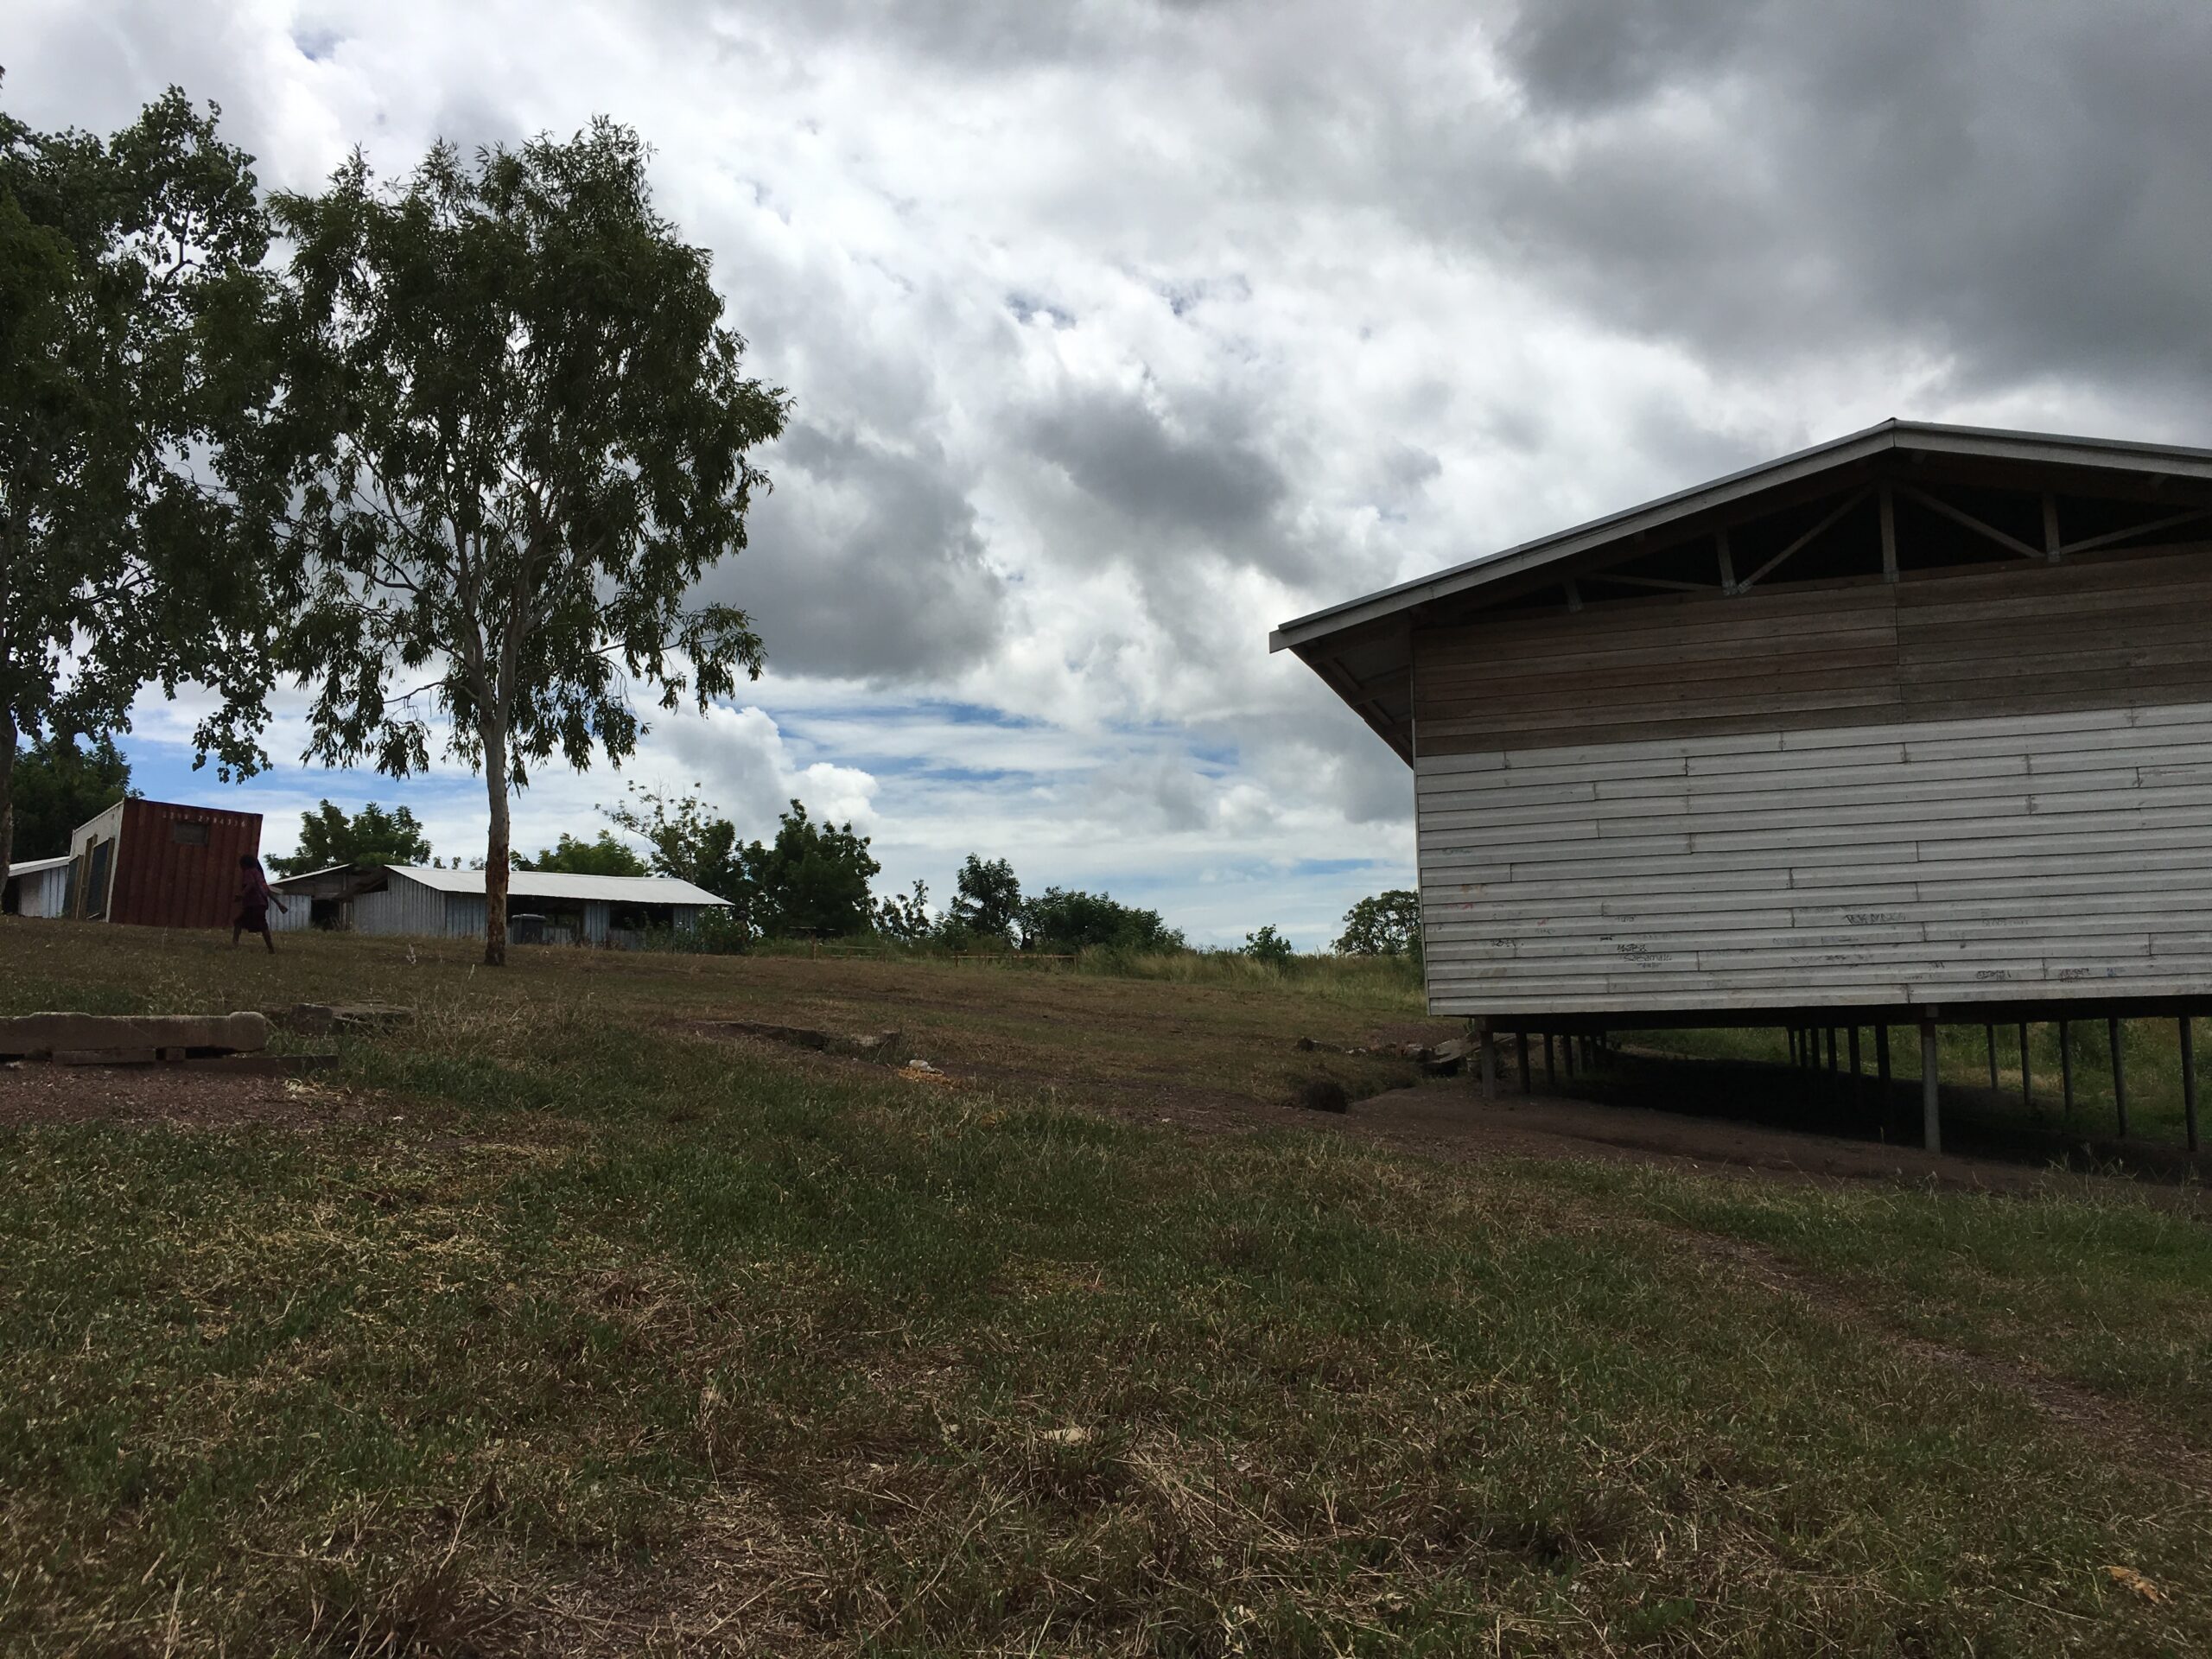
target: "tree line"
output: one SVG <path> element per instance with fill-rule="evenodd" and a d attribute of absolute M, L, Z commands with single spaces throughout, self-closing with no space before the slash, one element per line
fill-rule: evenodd
<path fill-rule="evenodd" d="M 358 151 L 318 193 L 263 192 L 247 155 L 221 136 L 219 111 L 173 88 L 118 133 L 41 132 L 0 111 L 0 866 L 14 855 L 18 753 L 123 732 L 141 690 L 198 682 L 213 694 L 194 748 L 226 779 L 262 767 L 270 693 L 288 683 L 310 696 L 305 760 L 406 777 L 429 766 L 434 745 L 481 772 L 487 790 L 486 960 L 504 961 L 511 798 L 542 764 L 626 759 L 647 728 L 637 705 L 703 708 L 761 670 L 763 645 L 743 611 L 693 598 L 702 575 L 744 548 L 746 512 L 768 481 L 748 457 L 781 432 L 791 399 L 744 372 L 745 340 L 726 322 L 708 257 L 653 207 L 639 135 L 606 119 L 574 136 L 461 152 L 441 143 L 400 180 L 379 181 Z"/>

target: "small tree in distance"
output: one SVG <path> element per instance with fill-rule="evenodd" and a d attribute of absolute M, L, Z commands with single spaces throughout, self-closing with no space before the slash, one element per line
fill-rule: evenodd
<path fill-rule="evenodd" d="M 894 894 L 873 902 L 873 925 L 876 932 L 887 939 L 912 944 L 930 938 L 936 927 L 929 909 L 927 884 L 918 878 L 907 895 Z"/>
<path fill-rule="evenodd" d="M 1021 897 L 1020 883 L 1008 861 L 1002 858 L 986 861 L 973 853 L 967 857 L 957 879 L 957 893 L 947 918 L 949 924 L 976 936 L 1014 941 L 1021 920 Z"/>
<path fill-rule="evenodd" d="M 270 868 L 285 875 L 303 874 L 341 864 L 429 865 L 433 849 L 410 809 L 402 805 L 387 811 L 372 801 L 351 816 L 326 798 L 314 813 L 302 813 L 299 841 L 294 855 L 270 856 L 266 861 Z"/>
<path fill-rule="evenodd" d="M 1421 908 L 1418 893 L 1409 890 L 1390 890 L 1359 901 L 1344 917 L 1344 931 L 1333 946 L 1338 954 L 1393 957 L 1408 954 L 1419 957 L 1421 948 Z"/>
<path fill-rule="evenodd" d="M 314 581 L 281 658 L 315 692 L 308 758 L 345 766 L 365 758 L 396 778 L 428 766 L 433 717 L 444 721 L 446 750 L 482 772 L 488 793 L 486 962 L 505 963 L 511 794 L 554 754 L 582 770 L 597 748 L 619 765 L 645 730 L 629 698 L 632 684 L 649 689 L 665 709 L 728 695 L 762 664 L 762 645 L 744 613 L 727 605 L 685 606 L 702 574 L 745 545 L 745 512 L 765 479 L 747 457 L 783 429 L 785 397 L 741 372 L 742 340 L 725 325 L 706 251 L 685 245 L 652 203 L 638 135 L 603 118 L 574 139 L 480 149 L 472 164 L 441 143 L 397 190 L 379 187 L 358 152 L 322 195 L 277 194 L 271 217 L 296 245 L 284 385 L 286 411 L 308 437 L 296 537 Z"/>
<path fill-rule="evenodd" d="M 734 904 L 743 901 L 746 880 L 743 850 L 734 823 L 717 814 L 695 794 L 673 798 L 633 783 L 627 785 L 630 800 L 599 810 L 615 824 L 648 843 L 652 872 L 685 880 Z"/>
<path fill-rule="evenodd" d="M 534 861 L 518 855 L 513 860 L 515 868 L 527 871 L 622 877 L 641 877 L 649 874 L 645 860 L 604 829 L 590 842 L 565 832 L 561 834 L 554 849 L 542 850 Z"/>
<path fill-rule="evenodd" d="M 1240 953 L 1260 962 L 1275 965 L 1283 965 L 1292 961 L 1297 954 L 1294 947 L 1271 923 L 1248 935 Z"/>

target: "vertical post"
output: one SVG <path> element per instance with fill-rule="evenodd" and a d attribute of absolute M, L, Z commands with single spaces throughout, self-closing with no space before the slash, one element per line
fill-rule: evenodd
<path fill-rule="evenodd" d="M 1573 1033 L 1567 1033 L 1563 1039 L 1566 1074 L 1571 1083 L 1577 1077 L 1577 1039 Z"/>
<path fill-rule="evenodd" d="M 2063 1104 L 2063 1122 L 2069 1125 L 2074 1104 L 2074 1088 L 2073 1065 L 2070 1045 L 2070 1022 L 2062 1020 L 2058 1024 L 2058 1031 L 2062 1072 Z"/>
<path fill-rule="evenodd" d="M 2042 496 L 2041 505 L 2045 555 L 2050 563 L 2057 563 L 2063 559 L 2059 520 L 2055 494 L 2046 490 Z"/>
<path fill-rule="evenodd" d="M 1895 523 L 1893 492 L 1886 478 L 1878 486 L 1879 521 L 1884 578 L 1886 582 L 1895 584 L 1900 578 Z"/>
<path fill-rule="evenodd" d="M 2031 1063 L 2029 1050 L 2029 1025 L 2024 1021 L 2018 1025 L 2018 1041 L 2024 1104 L 2032 1115 L 2034 1109 L 2032 1086 Z"/>
<path fill-rule="evenodd" d="M 1862 1054 L 1859 1027 L 1854 1024 L 1848 1031 L 1848 1066 L 1856 1088 L 1856 1081 L 1862 1074 Z"/>
<path fill-rule="evenodd" d="M 2186 1144 L 2189 1151 L 2193 1154 L 2198 1151 L 2200 1140 L 2196 1079 L 2192 1019 L 2184 1014 L 2179 1022 L 2182 1078 L 2184 1109 Z"/>
<path fill-rule="evenodd" d="M 1478 1035 L 1481 1089 L 1481 1097 L 1486 1103 L 1493 1101 L 1496 1096 L 1497 1073 L 1497 1046 L 1493 1033 L 1485 1027 Z"/>
<path fill-rule="evenodd" d="M 1875 1027 L 1875 1039 L 1878 1079 L 1886 1099 L 1887 1090 L 1892 1080 L 1892 1071 L 1889 1027 L 1885 1024 Z"/>
<path fill-rule="evenodd" d="M 1831 1027 L 1827 1028 L 1826 1039 L 1827 1069 L 1832 1075 L 1840 1071 L 1838 1028 Z"/>
<path fill-rule="evenodd" d="M 2126 1105 L 2124 1044 L 2124 1037 L 2121 1020 L 2115 1017 L 2108 1020 L 2108 1039 L 2114 1092 L 2118 1136 L 2124 1141 L 2128 1136 L 2129 1129 Z"/>
<path fill-rule="evenodd" d="M 1795 1027 L 1785 1027 L 1786 1049 L 1789 1064 L 1795 1065 L 1796 1062 L 1796 1053 L 1797 1034 Z"/>
<path fill-rule="evenodd" d="M 1516 1056 L 1519 1077 L 1520 1090 L 1524 1096 L 1533 1092 L 1533 1083 L 1530 1064 L 1530 1048 L 1529 1033 L 1525 1027 L 1516 1029 Z"/>
<path fill-rule="evenodd" d="M 1986 1026 L 1989 1087 L 1993 1094 L 1999 1090 L 1999 1068 L 1995 1047 L 1994 1024 L 1991 1023 Z"/>
<path fill-rule="evenodd" d="M 1543 1034 L 1544 1052 L 1548 1089 L 1554 1089 L 1557 1084 L 1556 1045 L 1554 1034 L 1548 1029 Z"/>
<path fill-rule="evenodd" d="M 1738 590 L 1727 527 L 1724 525 L 1717 532 L 1718 560 L 1721 588 L 1724 594 L 1734 594 Z"/>
<path fill-rule="evenodd" d="M 1923 1147 L 1931 1153 L 1942 1152 L 1938 1070 L 1938 1049 L 1936 1021 L 1923 1017 L 1920 1024 L 1923 1132 Z"/>

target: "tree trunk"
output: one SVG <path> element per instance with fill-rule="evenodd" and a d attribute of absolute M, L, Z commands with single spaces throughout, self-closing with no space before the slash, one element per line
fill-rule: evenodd
<path fill-rule="evenodd" d="M 6 869 L 12 859 L 14 811 L 12 785 L 19 733 L 13 709 L 0 702 L 0 883 L 4 881 Z"/>
<path fill-rule="evenodd" d="M 510 784 L 505 730 L 487 726 L 482 728 L 483 760 L 489 798 L 489 830 L 485 875 L 486 909 L 485 962 L 487 966 L 504 966 L 506 959 L 508 893 L 511 861 Z"/>

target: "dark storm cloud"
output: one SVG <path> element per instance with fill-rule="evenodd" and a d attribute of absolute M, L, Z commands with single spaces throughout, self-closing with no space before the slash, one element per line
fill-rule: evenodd
<path fill-rule="evenodd" d="M 751 613 L 778 673 L 859 678 L 883 684 L 959 674 L 991 656 L 1003 631 L 1004 582 L 987 563 L 974 512 L 940 451 L 929 445 L 899 450 L 874 440 L 799 423 L 766 460 L 779 487 L 756 505 L 748 527 L 751 547 L 743 556 L 717 569 L 702 586 L 703 594 L 741 605 Z"/>
<path fill-rule="evenodd" d="M 2200 387 L 2212 373 L 2212 316 L 2202 274 L 2212 262 L 2212 200 L 2203 163 L 2212 149 L 2212 8 L 2195 0 L 1930 6 L 1920 0 L 1813 7 L 1785 0 L 1543 1 L 1502 35 L 1502 61 L 1527 101 L 1518 166 L 1483 160 L 1455 236 L 1508 241 L 1530 266 L 1569 284 L 1583 306 L 1636 333 L 1678 338 L 1717 360 L 1820 358 L 1873 344 L 1952 354 L 1960 386 L 1980 391 L 2059 375 L 2118 385 L 2140 378 Z"/>
<path fill-rule="evenodd" d="M 1165 534 L 1180 556 L 1195 544 L 1236 561 L 1268 564 L 1290 551 L 1275 537 L 1276 520 L 1292 491 L 1283 471 L 1251 440 L 1243 411 L 1229 404 L 1165 414 L 1133 391 L 1089 389 L 1070 391 L 1029 418 L 1022 436 L 1032 454 L 1061 472 L 1098 505 L 1155 539 Z"/>

